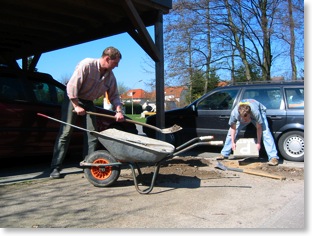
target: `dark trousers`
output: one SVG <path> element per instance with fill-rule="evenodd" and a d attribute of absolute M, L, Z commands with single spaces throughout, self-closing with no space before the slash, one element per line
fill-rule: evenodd
<path fill-rule="evenodd" d="M 57 168 L 61 169 L 63 161 L 66 155 L 69 146 L 72 133 L 75 128 L 69 125 L 61 124 L 59 132 L 54 146 L 54 150 L 53 157 L 51 163 L 51 169 Z M 73 106 L 68 97 L 66 95 L 62 107 L 62 111 L 61 120 L 67 123 L 75 125 L 78 116 L 73 110 Z M 97 138 L 92 135 L 88 132 L 84 132 L 83 159 L 89 154 L 95 151 L 97 146 L 97 142 L 98 142 Z M 86 129 L 90 131 L 97 131 L 96 116 L 87 114 L 81 118 L 83 118 L 83 124 Z M 93 102 L 79 99 L 79 104 L 87 111 L 95 111 L 95 108 Z"/>

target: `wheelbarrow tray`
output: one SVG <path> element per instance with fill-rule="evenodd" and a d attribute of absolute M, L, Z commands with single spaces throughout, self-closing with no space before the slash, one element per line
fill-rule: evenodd
<path fill-rule="evenodd" d="M 89 132 L 93 135 L 97 137 L 99 141 L 118 161 L 125 162 L 151 162 L 155 163 L 160 161 L 166 157 L 171 156 L 175 150 L 175 148 L 172 144 L 162 141 L 122 131 L 115 129 L 109 129 L 99 132 Z"/>

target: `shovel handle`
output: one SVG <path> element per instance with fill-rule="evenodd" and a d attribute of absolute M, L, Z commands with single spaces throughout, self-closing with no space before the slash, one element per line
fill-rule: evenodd
<path fill-rule="evenodd" d="M 127 122 L 140 125 L 143 126 L 145 126 L 160 132 L 162 132 L 162 130 L 160 128 L 144 123 L 128 119 L 125 118 L 124 121 Z M 115 119 L 115 116 L 99 113 L 94 112 L 86 111 L 86 113 L 92 115 L 101 116 L 109 118 Z"/>
<path fill-rule="evenodd" d="M 275 179 L 284 180 L 286 179 L 286 177 L 272 174 L 259 172 L 248 170 L 244 169 L 246 170 L 243 170 L 243 173 L 245 173 L 259 176 L 271 178 Z"/>
<path fill-rule="evenodd" d="M 285 178 L 287 177 L 271 174 L 268 173 L 255 171 L 246 169 L 234 168 L 227 167 L 222 164 L 219 162 L 218 161 L 218 165 L 215 167 L 224 170 L 228 170 L 233 171 L 240 172 L 253 175 L 265 177 L 276 179 L 283 180 L 287 179 Z"/>

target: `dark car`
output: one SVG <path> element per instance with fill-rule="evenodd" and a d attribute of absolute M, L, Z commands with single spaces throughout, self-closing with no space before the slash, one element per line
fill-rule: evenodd
<path fill-rule="evenodd" d="M 284 159 L 292 161 L 304 161 L 304 81 L 290 82 L 284 82 L 259 83 L 234 85 L 223 87 L 219 87 L 209 92 L 200 98 L 183 108 L 165 112 L 165 128 L 170 127 L 175 124 L 184 128 L 180 131 L 166 136 L 166 141 L 178 146 L 195 137 L 209 135 L 213 135 L 215 139 L 224 141 L 229 127 L 228 123 L 231 111 L 238 102 L 245 98 L 252 98 L 257 100 L 267 107 L 267 116 L 271 131 L 274 137 L 280 154 Z M 241 132 L 238 137 L 253 137 L 255 129 L 253 125 L 248 125 L 246 129 Z M 144 127 L 143 132 L 149 137 L 155 138 L 155 131 Z M 146 123 L 152 125 L 156 125 L 156 115 L 147 117 Z"/>
<path fill-rule="evenodd" d="M 11 70 L 0 66 L 0 154 L 1 158 L 23 157 L 32 157 L 42 155 L 51 155 L 53 152 L 53 148 L 60 125 L 60 123 L 38 116 L 37 113 L 42 113 L 60 120 L 61 112 L 61 105 L 63 101 L 65 92 L 65 86 L 52 78 L 49 74 L 34 72 L 25 72 L 21 70 Z M 116 122 L 115 119 L 105 118 L 98 116 L 97 119 L 99 131 L 110 128 L 114 128 L 136 134 L 138 133 L 135 125 L 127 122 Z M 83 131 L 75 129 L 69 147 L 69 152 L 82 152 L 83 144 Z M 115 116 L 115 112 L 105 110 L 98 106 L 96 112 Z M 82 120 L 79 116 L 76 126 L 82 126 Z"/>

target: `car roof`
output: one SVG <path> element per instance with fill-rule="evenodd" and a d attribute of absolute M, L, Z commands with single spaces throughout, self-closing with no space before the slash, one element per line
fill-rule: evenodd
<path fill-rule="evenodd" d="M 218 87 L 221 88 L 232 88 L 251 87 L 267 87 L 291 85 L 302 85 L 304 84 L 304 80 L 297 80 L 293 81 L 291 80 L 288 80 L 284 81 L 262 81 L 244 82 L 237 82 L 233 84 L 229 84 L 229 85 L 222 87 Z"/>
<path fill-rule="evenodd" d="M 276 87 L 281 86 L 279 87 L 290 86 L 303 86 L 304 84 L 304 80 L 298 80 L 294 81 L 290 80 L 286 80 L 281 81 L 262 81 L 242 82 L 237 82 L 234 84 L 230 84 L 225 86 L 219 87 L 217 87 L 209 91 L 203 95 L 199 98 L 195 100 L 188 105 L 186 106 L 188 107 L 197 102 L 208 95 L 212 93 L 217 91 L 221 91 L 225 89 L 233 89 L 237 88 L 239 89 L 244 88 L 248 88 L 255 87 L 255 88 L 259 87 L 263 88 L 264 87 Z"/>
<path fill-rule="evenodd" d="M 0 75 L 3 76 L 10 76 L 23 78 L 24 77 L 42 81 L 49 82 L 56 84 L 61 87 L 65 87 L 65 85 L 56 80 L 49 74 L 41 72 L 31 71 L 27 71 L 20 69 L 13 69 L 10 67 L 8 67 L 0 65 Z"/>

